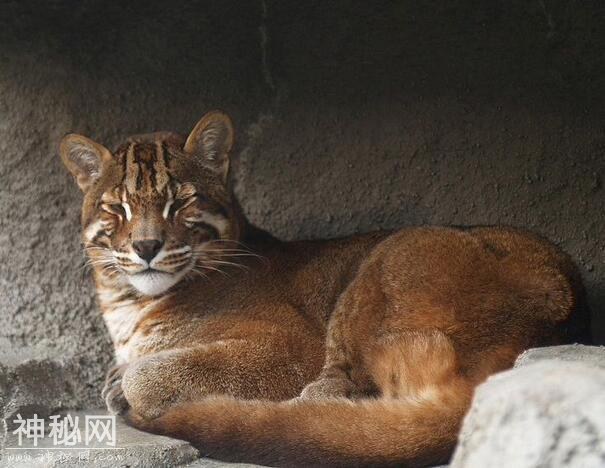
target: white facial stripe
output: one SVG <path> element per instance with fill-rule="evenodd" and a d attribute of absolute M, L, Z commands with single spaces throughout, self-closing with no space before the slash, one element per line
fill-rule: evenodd
<path fill-rule="evenodd" d="M 172 191 L 168 185 L 167 190 L 168 199 L 164 208 L 162 215 L 164 219 L 167 219 L 169 215 L 171 206 L 174 202 L 173 194 Z"/>
<path fill-rule="evenodd" d="M 104 226 L 103 221 L 99 220 L 97 220 L 86 228 L 84 232 L 84 236 L 87 241 L 91 241 L 96 237 L 99 232 L 103 230 Z"/>
<path fill-rule="evenodd" d="M 170 211 L 170 209 L 174 201 L 171 199 L 169 200 L 168 200 L 164 208 L 162 215 L 164 219 L 167 219 Z"/>
<path fill-rule="evenodd" d="M 122 202 L 122 206 L 125 212 L 126 219 L 129 221 L 132 219 L 132 212 L 130 207 L 128 203 L 126 202 Z"/>
<path fill-rule="evenodd" d="M 205 212 L 201 216 L 193 217 L 189 217 L 184 219 L 185 222 L 194 223 L 198 223 L 202 222 L 208 224 L 216 229 L 220 236 L 222 237 L 225 233 L 228 227 L 228 221 L 224 216 Z"/>

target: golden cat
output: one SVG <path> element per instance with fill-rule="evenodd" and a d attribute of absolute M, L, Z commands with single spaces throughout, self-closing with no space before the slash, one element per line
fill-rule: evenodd
<path fill-rule="evenodd" d="M 418 465 L 442 463 L 449 458 L 475 386 L 492 373 L 508 368 L 523 349 L 584 338 L 587 322 L 582 283 L 570 258 L 544 239 L 515 229 L 491 227 L 464 228 L 421 227 L 322 241 L 282 242 L 247 223 L 229 186 L 229 156 L 234 138 L 230 117 L 215 110 L 205 115 L 186 139 L 170 132 L 131 137 L 114 152 L 80 135 L 66 135 L 60 146 L 61 158 L 83 191 L 82 227 L 84 244 L 94 270 L 99 303 L 115 347 L 117 366 L 109 371 L 103 393 L 110 411 L 123 414 L 136 427 L 192 441 L 204 454 L 223 459 L 287 466 Z"/>

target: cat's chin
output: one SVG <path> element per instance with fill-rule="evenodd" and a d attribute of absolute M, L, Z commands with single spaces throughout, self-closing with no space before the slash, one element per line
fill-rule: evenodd
<path fill-rule="evenodd" d="M 145 271 L 145 272 L 129 275 L 128 276 L 128 280 L 133 287 L 139 292 L 144 295 L 151 296 L 157 296 L 167 291 L 181 280 L 185 274 L 185 271 L 174 274 L 157 271 Z"/>

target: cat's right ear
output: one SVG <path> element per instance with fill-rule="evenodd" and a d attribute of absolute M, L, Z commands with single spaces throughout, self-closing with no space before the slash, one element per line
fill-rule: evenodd
<path fill-rule="evenodd" d="M 68 134 L 62 140 L 60 144 L 60 153 L 63 163 L 74 177 L 78 185 L 83 192 L 86 192 L 93 183 L 101 177 L 104 163 L 112 158 L 111 152 L 102 145 L 91 140 L 81 135 L 75 134 Z"/>

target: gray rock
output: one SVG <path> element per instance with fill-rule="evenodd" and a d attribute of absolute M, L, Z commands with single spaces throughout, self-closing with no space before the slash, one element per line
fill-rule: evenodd
<path fill-rule="evenodd" d="M 570 344 L 572 345 L 555 346 L 529 349 L 520 355 L 516 360 L 515 367 L 522 366 L 545 360 L 554 360 L 567 362 L 572 361 L 580 361 L 586 364 L 594 365 L 605 369 L 605 346 L 588 346 L 576 344 Z"/>
<path fill-rule="evenodd" d="M 207 458 L 201 458 L 191 463 L 186 465 L 185 464 L 185 468 L 253 468 L 262 467 L 261 465 L 257 465 L 238 463 L 231 463 L 214 460 Z"/>
<path fill-rule="evenodd" d="M 520 367 L 493 376 L 477 389 L 471 409 L 464 422 L 459 443 L 451 463 L 452 468 L 544 468 L 565 467 L 600 468 L 605 466 L 605 383 L 605 371 L 591 363 L 573 362 L 562 358 L 558 360 L 548 359 L 538 362 L 527 362 L 539 355 L 548 355 L 547 349 L 530 353 L 522 359 Z M 551 350 L 550 355 L 565 354 L 565 350 Z M 577 355 L 579 350 L 571 351 Z"/>
<path fill-rule="evenodd" d="M 57 411 L 85 406 L 98 401 L 98 387 L 82 385 L 84 381 L 95 379 L 89 375 L 96 368 L 88 360 L 88 355 L 84 353 L 70 352 L 47 346 L 43 343 L 33 346 L 15 346 L 6 340 L 0 340 L 0 418 L 10 420 L 19 412 L 24 418 L 36 413 L 42 417 Z"/>
<path fill-rule="evenodd" d="M 68 448 L 64 445 L 55 445 L 47 433 L 44 439 L 39 439 L 34 449 L 32 439 L 23 439 L 20 447 L 16 436 L 10 430 L 7 435 L 0 467 L 21 468 L 56 467 L 93 467 L 97 468 L 132 467 L 155 467 L 178 466 L 192 462 L 200 453 L 187 442 L 142 432 L 128 426 L 119 418 L 115 419 L 116 447 L 108 448 L 98 441 L 93 441 L 88 444 L 85 443 L 85 415 L 106 415 L 105 411 L 91 411 L 69 413 L 73 418 L 77 417 L 82 438 L 82 442 Z M 47 426 L 50 420 L 46 419 Z"/>

